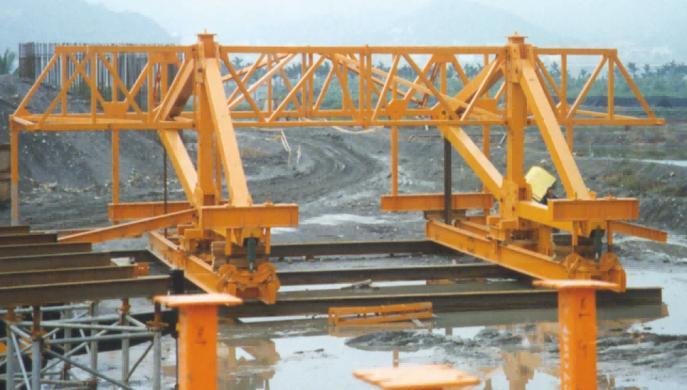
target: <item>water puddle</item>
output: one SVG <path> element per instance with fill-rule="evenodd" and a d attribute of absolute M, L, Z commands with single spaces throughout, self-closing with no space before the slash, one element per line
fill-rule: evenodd
<path fill-rule="evenodd" d="M 334 226 L 345 224 L 357 224 L 372 225 L 387 224 L 387 221 L 378 217 L 363 216 L 351 214 L 325 214 L 320 216 L 309 218 L 299 223 L 302 225 L 311 225 Z"/>
<path fill-rule="evenodd" d="M 391 366 L 395 364 L 447 364 L 477 375 L 482 381 L 477 389 L 505 389 L 509 388 L 556 389 L 559 385 L 559 372 L 556 309 L 537 309 L 491 312 L 441 314 L 422 329 L 411 323 L 349 329 L 330 329 L 325 318 L 283 318 L 276 321 L 246 321 L 242 324 L 220 324 L 220 388 L 243 389 L 370 389 L 367 385 L 352 377 L 352 371 L 362 368 Z M 622 386 L 678 388 L 686 376 L 684 368 L 687 364 L 687 309 L 679 302 L 687 284 L 687 271 L 671 272 L 629 268 L 627 274 L 632 286 L 660 286 L 664 288 L 664 306 L 625 307 L 607 308 L 599 311 L 599 389 L 612 389 Z"/>

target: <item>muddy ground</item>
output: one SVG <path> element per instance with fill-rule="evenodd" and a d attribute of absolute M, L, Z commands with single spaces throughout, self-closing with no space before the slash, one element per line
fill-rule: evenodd
<path fill-rule="evenodd" d="M 687 128 L 683 120 L 687 110 L 667 109 L 657 112 L 668 119 L 668 125 L 658 128 L 578 128 L 575 137 L 577 161 L 589 187 L 601 195 L 632 196 L 641 199 L 641 222 L 672 232 L 670 244 L 654 244 L 639 240 L 620 241 L 618 245 L 629 272 L 629 285 L 657 284 L 665 287 L 664 296 L 670 316 L 657 320 L 639 320 L 604 326 L 599 343 L 600 382 L 607 388 L 657 388 L 687 382 L 687 315 L 680 302 L 687 286 L 687 227 L 683 223 L 687 207 Z M 421 238 L 424 232 L 420 215 L 380 213 L 379 196 L 389 191 L 389 131 L 382 129 L 362 134 L 349 134 L 330 128 L 284 129 L 291 153 L 286 152 L 278 131 L 238 130 L 238 135 L 249 184 L 255 201 L 292 202 L 300 204 L 300 227 L 275 230 L 275 242 L 333 240 Z M 476 371 L 494 388 L 507 388 L 505 361 L 539 361 L 527 388 L 552 388 L 556 387 L 557 343 L 554 330 L 535 342 L 531 340 L 540 324 L 526 321 L 520 325 L 456 328 L 447 335 L 423 330 L 372 332 L 364 336 L 336 338 L 288 329 L 261 338 L 276 346 L 279 357 L 266 358 L 234 372 L 229 369 L 221 379 L 225 384 L 248 389 L 264 387 L 266 377 L 272 388 L 317 388 L 332 382 L 335 388 L 365 388 L 348 377 L 357 364 L 377 365 L 390 363 L 390 351 L 401 350 L 401 362 L 445 362 Z M 21 135 L 21 219 L 37 228 L 58 229 L 107 224 L 105 208 L 110 199 L 110 139 L 107 133 L 63 133 Z M 162 150 L 153 133 L 122 132 L 122 199 L 127 201 L 158 200 L 162 198 Z M 442 190 L 442 143 L 433 129 L 402 129 L 400 148 L 400 187 L 402 192 L 432 192 Z M 0 77 L 0 115 L 9 114 L 28 87 L 9 76 Z M 527 166 L 537 164 L 552 169 L 540 136 L 532 129 L 526 134 Z M 475 191 L 481 189 L 477 179 L 456 155 L 453 160 L 453 183 L 455 191 Z M 492 159 L 500 169 L 504 163 L 503 130 L 495 128 L 491 135 Z M 183 194 L 173 173 L 169 183 L 170 199 L 183 199 Z M 280 267 L 334 266 L 334 262 L 321 261 L 314 263 L 279 264 Z M 479 129 L 468 129 L 478 144 L 482 142 Z M 0 222 L 8 222 L 9 210 L 0 210 Z M 184 137 L 193 151 L 194 137 L 189 131 Z M 305 372 L 313 375 L 312 381 L 303 382 Z M 38 104 L 47 104 L 48 96 L 41 96 Z M 435 259 L 414 259 L 425 264 Z M 174 361 L 166 355 L 167 367 Z M 140 240 L 127 245 L 144 245 Z M 145 389 L 145 377 L 138 383 Z M 246 337 L 258 337 L 249 331 Z"/>

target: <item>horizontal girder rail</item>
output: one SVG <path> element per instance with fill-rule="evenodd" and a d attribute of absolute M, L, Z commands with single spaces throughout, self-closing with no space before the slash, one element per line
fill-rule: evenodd
<path fill-rule="evenodd" d="M 17 230 L 0 227 L 6 234 L 0 236 L 0 243 L 12 242 L 17 245 L 0 245 L 0 308 L 11 308 L 30 305 L 35 306 L 107 299 L 139 297 L 151 297 L 168 292 L 169 276 L 148 276 L 149 266 L 144 262 L 122 264 L 112 261 L 114 257 L 122 257 L 150 259 L 144 257 L 145 251 L 92 252 L 91 243 L 56 243 L 57 235 L 53 233 L 31 233 L 29 229 L 22 228 Z M 43 237 L 49 237 L 50 243 L 42 243 Z M 18 237 L 23 237 L 17 241 L 10 240 Z M 37 243 L 30 244 L 35 239 Z M 2 241 L 3 237 L 9 239 Z"/>
<path fill-rule="evenodd" d="M 98 300 L 140 297 L 151 297 L 167 293 L 169 286 L 169 276 L 145 276 L 136 278 L 99 281 L 95 280 L 80 282 L 38 285 L 7 287 L 0 287 L 0 307 L 31 305 L 41 305 L 90 300 Z"/>
<path fill-rule="evenodd" d="M 7 287 L 54 284 L 57 283 L 68 283 L 123 279 L 136 277 L 137 270 L 135 265 L 117 266 L 119 265 L 109 265 L 107 266 L 95 266 L 75 268 L 69 268 L 47 269 L 0 273 L 0 286 Z"/>
<path fill-rule="evenodd" d="M 7 257 L 0 258 L 0 272 L 19 272 L 29 270 L 51 270 L 67 268 L 93 267 L 110 265 L 111 262 L 109 253 L 103 252 L 82 252 L 80 253 L 70 253 L 50 254 Z"/>
<path fill-rule="evenodd" d="M 514 278 L 521 278 L 523 276 L 499 266 L 488 264 L 480 263 L 478 264 L 443 265 L 408 266 L 394 267 L 388 266 L 382 267 L 364 268 L 330 269 L 299 271 L 278 271 L 277 274 L 282 285 L 334 284 L 339 283 L 353 283 L 367 280 L 374 281 L 406 281 L 452 279 L 495 278 L 503 279 Z"/>
<path fill-rule="evenodd" d="M 221 310 L 225 316 L 242 317 L 283 316 L 327 314 L 329 307 L 344 306 L 367 306 L 423 302 L 432 302 L 434 313 L 458 312 L 488 310 L 533 309 L 555 308 L 557 304 L 557 292 L 552 290 L 526 289 L 483 291 L 433 292 L 438 286 L 427 286 L 424 292 L 416 291 L 412 293 L 405 292 L 385 293 L 383 287 L 372 293 L 354 291 L 330 290 L 309 291 L 310 296 L 289 296 L 289 293 L 280 293 L 277 305 L 265 305 L 258 302 L 247 302 L 243 305 Z M 597 298 L 598 307 L 632 306 L 639 305 L 660 305 L 662 301 L 662 290 L 658 288 L 629 288 L 623 293 L 599 292 Z"/>
<path fill-rule="evenodd" d="M 70 243 L 66 244 L 62 243 L 49 243 L 47 244 L 35 244 L 13 245 L 6 245 L 0 246 L 0 258 L 27 255 L 60 254 L 67 253 L 90 252 L 92 248 L 91 243 Z"/>
<path fill-rule="evenodd" d="M 11 245 L 34 244 L 49 243 L 53 243 L 57 242 L 57 234 L 51 233 L 22 233 L 16 234 L 0 234 L 0 246 Z"/>
<path fill-rule="evenodd" d="M 19 234 L 25 234 L 30 232 L 30 227 L 27 225 L 16 225 L 12 226 L 8 225 L 3 225 L 1 226 L 0 227 L 0 235 Z"/>
<path fill-rule="evenodd" d="M 346 241 L 324 242 L 316 242 L 285 244 L 273 244 L 271 247 L 270 258 L 294 257 L 333 256 L 344 255 L 389 254 L 412 253 L 421 253 L 430 254 L 447 253 L 447 250 L 440 245 L 428 240 L 392 240 L 388 241 Z"/>
<path fill-rule="evenodd" d="M 370 126 L 463 125 L 502 125 L 506 123 L 505 111 L 496 106 L 506 93 L 490 91 L 487 87 L 500 85 L 509 48 L 505 46 L 232 46 L 216 45 L 217 52 L 212 54 L 223 67 L 217 80 L 223 82 L 229 91 L 225 104 L 230 111 L 235 127 L 300 127 L 338 125 Z M 186 95 L 185 89 L 160 84 L 160 76 L 170 81 L 178 74 L 191 74 L 189 65 L 196 57 L 196 46 L 60 46 L 19 107 L 12 122 L 29 130 L 109 130 L 115 128 L 140 129 L 178 129 L 195 127 L 193 113 L 183 112 L 183 104 L 173 99 Z M 555 116 L 563 123 L 573 125 L 646 125 L 662 123 L 653 113 L 619 60 L 615 49 L 561 49 L 532 47 L 533 69 L 546 87 L 545 95 L 552 103 L 565 100 L 565 104 L 554 104 Z M 636 118 L 615 113 L 613 103 L 604 111 L 594 112 L 580 108 L 592 84 L 599 79 L 599 71 L 605 66 L 619 73 L 617 79 L 626 82 L 646 113 L 646 117 Z M 553 60 L 562 63 L 573 57 L 586 57 L 599 61 L 598 70 L 590 74 L 584 88 L 579 91 L 570 91 L 567 78 L 557 81 L 543 63 Z M 61 68 L 69 69 L 59 79 L 59 93 L 45 112 L 31 112 L 28 105 L 47 74 Z M 476 79 L 476 75 L 465 70 L 475 55 L 485 58 L 484 68 L 491 68 L 488 84 L 481 88 L 474 102 L 471 96 L 457 98 L 458 87 Z M 115 65 L 117 54 L 138 53 L 148 59 L 132 85 L 125 84 Z M 78 81 L 91 88 L 90 112 L 82 113 L 70 112 L 66 93 Z M 96 67 L 113 79 L 114 99 L 98 88 L 93 72 Z M 255 59 L 252 64 L 238 65 L 247 56 Z M 560 97 L 574 93 L 572 104 Z M 614 89 L 615 77 L 607 81 L 610 90 Z M 169 104 L 160 116 L 156 110 Z M 436 115 L 444 108 L 444 115 Z"/>

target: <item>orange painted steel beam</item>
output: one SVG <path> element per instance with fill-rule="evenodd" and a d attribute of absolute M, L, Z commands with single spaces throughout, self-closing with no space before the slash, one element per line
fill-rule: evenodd
<path fill-rule="evenodd" d="M 668 239 L 668 233 L 664 231 L 640 225 L 622 221 L 609 221 L 609 227 L 613 233 L 623 234 L 642 238 L 654 241 L 666 243 Z"/>
<path fill-rule="evenodd" d="M 364 369 L 355 370 L 353 374 L 356 378 L 376 386 L 381 389 L 386 390 L 438 390 L 471 387 L 480 383 L 480 379 L 465 372 L 464 372 L 445 365 L 402 365 L 397 367 Z"/>
<path fill-rule="evenodd" d="M 500 265 L 538 279 L 564 279 L 570 276 L 568 271 L 563 264 L 546 255 L 511 244 L 507 244 L 467 230 L 452 226 L 436 221 L 427 221 L 426 226 L 426 237 L 430 240 L 447 247 Z"/>
<path fill-rule="evenodd" d="M 444 195 L 439 193 L 431 194 L 415 193 L 411 194 L 387 195 L 381 196 L 381 209 L 384 211 L 436 211 L 444 209 Z M 493 204 L 493 195 L 484 193 L 458 193 L 452 195 L 451 203 L 454 210 L 478 209 L 490 209 Z"/>
<path fill-rule="evenodd" d="M 585 184 L 562 132 L 557 118 L 552 107 L 545 98 L 544 88 L 539 82 L 532 64 L 528 61 L 521 61 L 522 68 L 522 75 L 520 79 L 520 84 L 527 99 L 527 105 L 533 112 L 536 123 L 563 184 L 569 198 L 578 199 L 590 199 L 589 191 Z"/>
<path fill-rule="evenodd" d="M 179 245 L 159 232 L 149 232 L 149 243 L 151 251 L 157 255 L 159 259 L 171 268 L 184 269 L 184 276 L 207 293 L 247 293 L 246 298 L 256 298 L 267 304 L 275 304 L 277 292 L 280 285 L 276 273 L 276 269 L 272 264 L 267 262 L 260 264 L 255 272 L 251 272 L 228 265 L 217 268 L 209 262 L 198 256 L 188 253 Z M 254 284 L 259 281 L 263 281 L 263 283 Z"/>
<path fill-rule="evenodd" d="M 170 201 L 166 203 L 157 201 L 155 202 L 142 202 L 112 203 L 108 204 L 108 216 L 111 221 L 123 221 L 154 217 L 159 215 L 193 209 L 192 205 L 186 201 Z"/>
<path fill-rule="evenodd" d="M 248 189 L 238 144 L 229 111 L 226 105 L 226 97 L 221 80 L 220 64 L 216 58 L 207 58 L 204 64 L 204 87 L 207 92 L 207 102 L 209 111 L 205 115 L 210 114 L 217 145 L 216 151 L 219 155 L 224 169 L 227 186 L 230 196 L 231 206 L 249 206 L 253 203 L 252 198 Z"/>
<path fill-rule="evenodd" d="M 636 199 L 619 199 L 600 199 L 588 200 L 566 199 L 554 199 L 550 200 L 549 212 L 553 221 L 575 221 L 604 220 L 608 221 L 615 220 L 635 220 L 639 218 L 639 201 Z"/>
<path fill-rule="evenodd" d="M 200 209 L 199 218 L 199 225 L 203 228 L 223 229 L 228 228 L 255 227 L 292 227 L 298 225 L 298 206 L 294 204 L 279 204 L 277 205 L 265 204 L 246 207 L 216 206 L 205 206 Z"/>
<path fill-rule="evenodd" d="M 160 259 L 164 262 L 171 268 L 178 268 L 184 270 L 184 276 L 193 283 L 208 293 L 218 293 L 227 292 L 222 288 L 223 284 L 221 276 L 215 272 L 210 264 L 197 256 L 185 252 L 179 245 L 164 237 L 164 235 L 158 232 L 149 232 L 149 244 L 152 251 L 158 255 Z"/>
<path fill-rule="evenodd" d="M 179 374 L 179 389 L 184 390 L 194 390 L 199 389 L 208 390 L 217 389 L 217 335 L 218 331 L 217 312 L 218 305 L 235 306 L 242 304 L 242 300 L 229 294 L 195 294 L 191 295 L 172 295 L 155 297 L 155 302 L 173 308 L 179 309 L 179 316 L 177 328 L 179 335 L 179 360 L 178 364 Z"/>
<path fill-rule="evenodd" d="M 534 201 L 521 201 L 516 204 L 517 214 L 522 218 L 540 224 L 559 229 L 564 231 L 571 232 L 573 231 L 573 224 L 570 222 L 553 220 L 549 207 Z"/>
<path fill-rule="evenodd" d="M 195 216 L 196 211 L 192 209 L 190 210 L 180 211 L 161 215 L 153 217 L 140 219 L 134 221 L 121 224 L 69 235 L 59 238 L 58 241 L 66 243 L 73 242 L 85 242 L 96 243 L 111 240 L 132 237 L 137 237 L 151 231 L 164 228 L 192 222 Z"/>
<path fill-rule="evenodd" d="M 595 280 L 542 280 L 533 282 L 535 286 L 554 289 L 558 290 L 558 312 L 560 355 L 561 367 L 560 371 L 561 389 L 568 390 L 574 390 L 578 389 L 593 390 L 597 389 L 597 373 L 596 338 L 597 334 L 596 313 L 596 290 L 617 290 L 618 286 L 614 284 Z"/>

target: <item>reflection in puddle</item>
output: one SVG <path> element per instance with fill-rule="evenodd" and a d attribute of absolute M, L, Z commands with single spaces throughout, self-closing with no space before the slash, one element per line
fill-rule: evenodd
<path fill-rule="evenodd" d="M 230 389 L 269 389 L 269 382 L 273 377 L 275 372 L 274 365 L 280 360 L 280 356 L 276 349 L 275 342 L 269 339 L 262 338 L 247 338 L 243 339 L 222 339 L 218 346 L 218 370 L 221 382 L 226 382 Z"/>
<path fill-rule="evenodd" d="M 542 310 L 441 314 L 421 328 L 411 323 L 341 329 L 329 329 L 325 319 L 295 320 L 275 322 L 249 322 L 221 325 L 220 346 L 220 389 L 370 389 L 367 385 L 353 378 L 352 371 L 361 368 L 411 364 L 444 363 L 477 375 L 483 380 L 478 389 L 556 389 L 559 385 L 556 310 Z M 628 331 L 635 324 L 654 320 L 666 314 L 664 307 L 646 306 L 629 309 L 613 308 L 599 311 L 599 338 L 606 340 L 616 340 L 618 345 L 600 345 L 600 358 L 611 356 L 608 347 L 621 349 L 629 347 L 628 342 L 634 342 Z M 613 389 L 618 381 L 616 370 L 604 371 L 604 366 L 600 365 L 599 389 Z"/>

